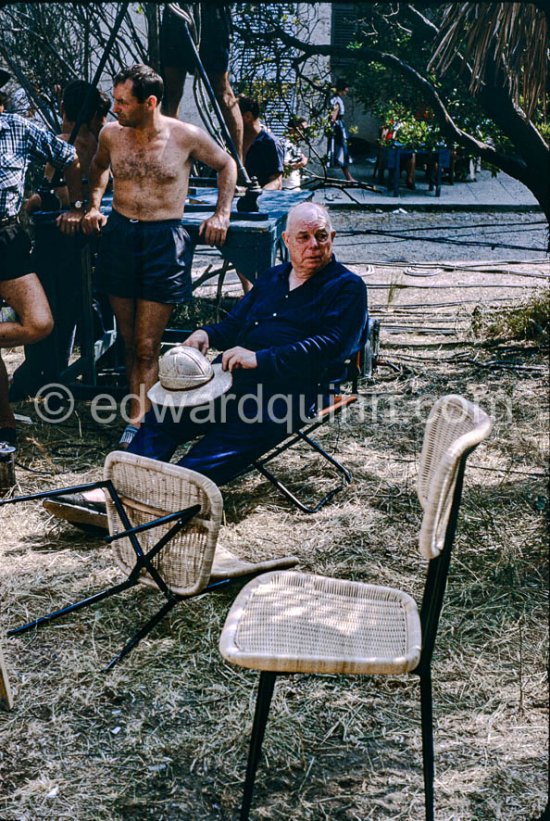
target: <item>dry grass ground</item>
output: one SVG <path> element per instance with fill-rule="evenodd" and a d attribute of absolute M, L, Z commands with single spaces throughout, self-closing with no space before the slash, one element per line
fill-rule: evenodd
<path fill-rule="evenodd" d="M 224 489 L 226 521 L 220 538 L 245 557 L 298 554 L 303 569 L 400 587 L 419 597 L 425 569 L 415 542 L 421 516 L 415 494 L 415 467 L 428 408 L 436 397 L 452 391 L 479 401 L 495 418 L 494 434 L 470 459 L 457 541 L 434 666 L 437 818 L 447 821 L 529 821 L 541 814 L 547 795 L 547 470 L 548 448 L 547 360 L 530 344 L 490 346 L 471 335 L 471 312 L 478 304 L 477 327 L 496 305 L 512 304 L 549 274 L 541 265 L 487 273 L 441 268 L 432 278 L 433 269 L 364 268 L 374 310 L 384 320 L 383 359 L 375 383 L 360 386 L 360 401 L 341 423 L 323 436 L 354 474 L 354 483 L 331 505 L 311 518 L 294 511 L 261 479 L 252 475 Z M 4 641 L 15 693 L 15 711 L 0 714 L 1 821 L 177 821 L 234 820 L 240 800 L 257 676 L 225 665 L 216 645 L 234 590 L 181 604 L 127 660 L 107 675 L 100 669 L 159 601 L 151 590 L 139 589 L 29 635 Z M 278 682 L 258 778 L 253 817 L 271 821 L 412 820 L 424 817 L 417 680 L 294 676 Z M 118 577 L 109 546 L 49 517 L 37 503 L 2 509 L 2 560 L 0 616 L 3 628 L 95 591 Z M 96 426 L 85 403 L 77 403 L 77 414 L 60 427 L 38 423 L 28 429 L 19 453 L 18 492 L 29 492 L 98 478 L 105 451 L 116 442 L 116 430 Z M 284 475 L 317 492 L 328 482 L 321 465 L 295 452 L 280 465 Z M 31 403 L 17 409 L 36 418 Z"/>

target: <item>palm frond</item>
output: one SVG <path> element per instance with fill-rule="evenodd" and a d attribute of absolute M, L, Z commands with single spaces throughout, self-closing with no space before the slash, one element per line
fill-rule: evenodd
<path fill-rule="evenodd" d="M 505 77 L 509 92 L 516 103 L 521 104 L 527 116 L 531 116 L 537 104 L 545 95 L 548 61 L 548 32 L 546 15 L 532 3 L 486 3 L 457 2 L 447 4 L 443 10 L 443 19 L 435 52 L 430 62 L 430 68 L 444 75 L 456 61 L 457 52 L 462 56 L 464 68 L 467 64 L 471 72 L 470 92 L 475 95 L 495 69 Z"/>

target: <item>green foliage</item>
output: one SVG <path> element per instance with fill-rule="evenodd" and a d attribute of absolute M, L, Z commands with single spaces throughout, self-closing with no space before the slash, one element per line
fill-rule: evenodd
<path fill-rule="evenodd" d="M 550 339 L 550 289 L 544 289 L 516 308 L 485 313 L 478 307 L 473 313 L 472 330 L 476 337 L 492 340 L 521 341 L 533 341 L 544 347 L 548 346 Z"/>
<path fill-rule="evenodd" d="M 414 68 L 432 84 L 442 98 L 449 113 L 459 128 L 482 142 L 487 142 L 506 155 L 516 153 L 513 144 L 488 116 L 476 98 L 471 92 L 463 75 L 450 67 L 443 77 L 438 77 L 428 71 L 427 67 L 433 54 L 433 40 L 415 24 L 405 4 L 374 3 L 367 9 L 357 7 L 361 17 L 360 25 L 364 45 L 392 54 Z M 402 123 L 396 139 L 408 147 L 421 144 L 433 145 L 444 140 L 444 135 L 430 116 L 418 116 L 427 106 L 420 90 L 402 72 L 376 62 L 370 63 L 357 60 L 353 85 L 355 94 L 366 108 L 379 117 L 382 125 L 393 121 Z M 435 8 L 422 8 L 422 14 L 438 25 L 442 10 Z M 540 124 L 541 117 L 540 110 L 535 124 L 549 139 L 550 127 Z M 475 154 L 466 154 L 461 148 L 461 155 L 467 158 Z"/>
<path fill-rule="evenodd" d="M 433 148 L 444 140 L 439 126 L 429 117 L 429 112 L 422 110 L 417 111 L 415 115 L 409 112 L 403 104 L 390 103 L 386 107 L 378 106 L 378 113 L 383 124 L 379 143 L 386 147 L 397 143 L 408 148 L 420 147 Z"/>

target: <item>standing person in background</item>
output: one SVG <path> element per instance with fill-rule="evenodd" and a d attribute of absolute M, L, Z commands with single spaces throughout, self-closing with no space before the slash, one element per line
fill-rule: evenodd
<path fill-rule="evenodd" d="M 158 358 L 162 336 L 174 306 L 191 299 L 191 271 L 193 248 L 189 235 L 181 223 L 192 164 L 195 160 L 203 163 L 218 173 L 218 196 L 215 212 L 200 225 L 199 234 L 209 245 L 223 245 L 228 229 L 236 179 L 236 167 L 233 159 L 200 128 L 161 114 L 160 107 L 164 90 L 163 79 L 149 66 L 138 64 L 119 72 L 113 79 L 114 112 L 119 121 L 107 124 L 101 131 L 98 148 L 91 165 L 89 178 L 90 206 L 83 220 L 84 234 L 101 234 L 96 274 L 98 290 L 108 295 L 124 345 L 130 395 L 129 418 L 118 447 L 128 447 L 150 405 L 146 395 L 158 376 Z M 99 209 L 111 172 L 113 179 L 113 207 L 108 219 Z"/>
<path fill-rule="evenodd" d="M 72 80 L 63 91 L 60 107 L 62 118 L 62 130 L 58 137 L 68 143 L 84 102 L 86 101 L 86 109 L 82 112 L 83 118 L 74 145 L 79 159 L 83 183 L 83 199 L 87 200 L 87 180 L 90 166 L 98 144 L 99 133 L 105 123 L 110 107 L 110 101 L 106 94 L 83 80 Z M 56 186 L 53 192 L 58 201 L 59 208 L 69 207 L 69 196 L 66 186 Z M 26 202 L 25 209 L 30 212 L 44 208 L 39 194 L 33 194 Z M 52 181 L 55 175 L 55 170 L 49 162 L 44 169 L 45 180 Z"/>
<path fill-rule="evenodd" d="M 55 332 L 37 344 L 25 345 L 25 361 L 15 370 L 10 390 L 10 399 L 16 400 L 35 395 L 40 386 L 59 380 L 60 373 L 67 367 L 72 350 L 81 301 L 81 264 L 82 234 L 69 237 L 61 235 L 52 239 L 48 252 L 40 256 L 38 275 L 46 293 L 55 321 Z M 79 207 L 83 216 L 87 193 L 87 179 L 90 166 L 98 144 L 99 133 L 105 122 L 110 106 L 109 97 L 84 80 L 72 80 L 64 89 L 61 98 L 62 132 L 57 136 L 68 143 L 84 102 L 86 106 L 82 113 L 83 119 L 74 143 L 81 169 L 83 197 Z M 70 196 L 66 185 L 55 185 L 56 169 L 49 163 L 45 165 L 43 190 L 32 194 L 25 204 L 25 212 L 52 211 L 70 207 Z"/>
<path fill-rule="evenodd" d="M 258 101 L 242 94 L 239 98 L 239 107 L 242 114 L 244 130 L 243 145 L 244 165 L 249 176 L 256 178 L 260 186 L 265 190 L 281 190 L 284 166 L 284 150 L 281 142 L 268 131 L 262 124 L 260 120 L 260 105 Z M 252 289 L 252 284 L 244 274 L 237 271 L 245 295 Z"/>
<path fill-rule="evenodd" d="M 198 47 L 199 55 L 209 79 L 223 116 L 238 153 L 242 161 L 243 137 L 243 124 L 238 102 L 230 83 L 228 71 L 231 39 L 231 13 L 229 4 L 202 3 L 191 4 L 198 9 L 200 18 L 200 42 Z M 183 30 L 185 23 L 180 17 L 164 8 L 160 32 L 160 55 L 166 92 L 163 104 L 163 113 L 176 119 L 183 92 L 186 75 L 195 73 L 194 61 L 185 45 L 187 39 Z"/>
<path fill-rule="evenodd" d="M 352 161 L 349 155 L 348 142 L 348 132 L 344 121 L 345 107 L 344 99 L 347 95 L 349 91 L 349 85 L 345 80 L 341 79 L 336 82 L 336 95 L 331 98 L 330 103 L 331 108 L 330 115 L 330 119 L 332 131 L 329 139 L 328 154 L 328 166 L 336 166 L 341 168 L 347 181 L 353 183 L 357 182 L 350 172 L 349 167 Z"/>
<path fill-rule="evenodd" d="M 260 105 L 257 100 L 241 94 L 238 101 L 243 120 L 244 133 L 243 144 L 244 165 L 250 177 L 256 177 L 260 186 L 265 190 L 281 190 L 284 165 L 284 152 L 280 141 L 265 128 L 260 120 Z"/>
<path fill-rule="evenodd" d="M 308 126 L 305 118 L 294 115 L 288 120 L 287 131 L 287 136 L 283 139 L 284 157 L 284 175 L 282 185 L 283 189 L 297 191 L 301 189 L 301 175 L 300 170 L 307 165 L 308 159 L 299 147 L 299 142 L 303 139 Z"/>
<path fill-rule="evenodd" d="M 44 291 L 37 276 L 33 271 L 30 252 L 31 248 L 30 239 L 20 223 L 19 215 L 24 195 L 25 176 L 31 161 L 49 162 L 58 169 L 64 169 L 71 200 L 71 209 L 58 217 L 57 224 L 62 232 L 71 235 L 78 231 L 83 211 L 77 206 L 82 197 L 80 166 L 74 147 L 18 115 L 4 113 L 2 104 L 0 114 L 0 296 L 9 306 L 8 310 L 2 309 L 0 328 L 0 348 L 17 346 L 34 342 L 48 335 L 53 327 L 53 320 Z M 0 356 L 0 441 L 16 444 L 15 418 L 8 399 L 8 380 L 6 368 Z"/>

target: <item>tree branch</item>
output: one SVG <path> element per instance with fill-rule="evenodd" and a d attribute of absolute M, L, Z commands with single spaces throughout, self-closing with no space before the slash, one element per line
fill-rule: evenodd
<path fill-rule="evenodd" d="M 326 44 L 309 44 L 287 33 L 279 26 L 273 31 L 263 35 L 267 40 L 275 34 L 286 46 L 301 50 L 306 56 L 347 57 L 352 56 L 366 62 L 378 62 L 389 67 L 408 78 L 415 87 L 420 90 L 423 96 L 431 106 L 444 134 L 461 145 L 474 151 L 484 159 L 520 181 L 525 179 L 526 166 L 524 162 L 499 152 L 492 146 L 474 137 L 461 129 L 454 121 L 434 86 L 412 66 L 395 56 L 367 46 L 352 50 Z"/>

